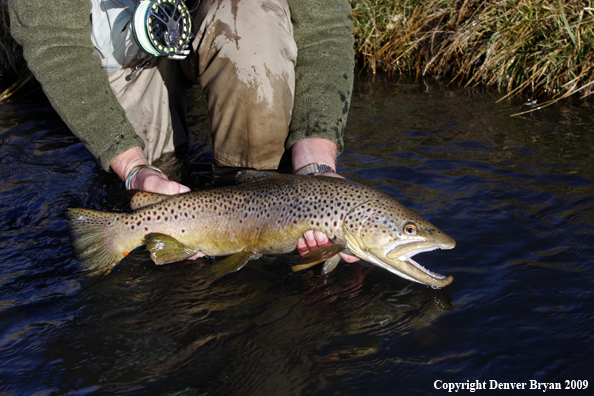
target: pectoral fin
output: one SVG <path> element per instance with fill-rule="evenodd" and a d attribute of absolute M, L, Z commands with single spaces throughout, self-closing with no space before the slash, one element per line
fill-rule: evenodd
<path fill-rule="evenodd" d="M 150 251 L 150 255 L 155 264 L 160 265 L 184 260 L 196 254 L 196 251 L 188 247 L 169 235 L 157 233 L 147 235 L 147 241 L 146 248 Z"/>
<path fill-rule="evenodd" d="M 293 272 L 296 272 L 305 269 L 309 268 L 325 260 L 331 259 L 335 256 L 346 247 L 342 241 L 338 241 L 330 245 L 327 245 L 309 252 L 303 255 L 298 265 L 292 267 Z M 335 268 L 337 261 L 328 272 Z"/>
<path fill-rule="evenodd" d="M 338 254 L 326 260 L 323 266 L 321 274 L 325 275 L 329 273 L 334 270 L 340 261 L 341 259 L 339 255 Z"/>
<path fill-rule="evenodd" d="M 262 254 L 256 254 L 249 250 L 245 250 L 243 251 L 226 257 L 217 261 L 211 268 L 211 273 L 217 278 L 218 278 L 229 273 L 235 272 L 239 270 L 244 266 L 251 260 L 258 259 Z"/>

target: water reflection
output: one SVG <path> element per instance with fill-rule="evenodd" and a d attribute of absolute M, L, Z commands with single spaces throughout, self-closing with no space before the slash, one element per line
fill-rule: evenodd
<path fill-rule="evenodd" d="M 200 265 L 174 265 L 167 268 L 151 267 L 139 274 L 138 267 L 147 266 L 146 255 L 132 260 L 100 282 L 87 283 L 73 310 L 78 313 L 44 346 L 45 361 L 27 376 L 48 380 L 60 378 L 56 391 L 64 393 L 71 389 L 97 389 L 99 393 L 136 392 L 140 394 L 177 387 L 170 377 L 182 379 L 183 387 L 215 394 L 299 394 L 306 390 L 320 389 L 328 378 L 341 374 L 333 365 L 348 359 L 352 369 L 370 370 L 369 359 L 380 365 L 385 346 L 393 338 L 428 326 L 451 307 L 447 293 L 404 282 L 393 282 L 374 272 L 372 267 L 348 265 L 333 279 L 286 272 L 297 257 L 276 258 L 264 257 L 245 269 L 245 275 L 233 275 L 213 283 L 201 276 Z"/>
<path fill-rule="evenodd" d="M 68 242 L 64 213 L 68 206 L 125 211 L 128 195 L 114 176 L 103 172 L 45 102 L 31 99 L 4 104 L 0 111 L 0 324 L 0 392 L 11 394 L 180 394 L 185 395 L 434 394 L 433 380 L 453 382 L 495 379 L 500 382 L 555 381 L 591 379 L 594 288 L 594 209 L 592 173 L 593 116 L 588 104 L 565 103 L 523 117 L 509 118 L 522 103 L 496 102 L 498 96 L 488 92 L 455 90 L 447 91 L 389 81 L 358 80 L 339 169 L 348 178 L 384 191 L 418 212 L 458 240 L 456 250 L 418 254 L 418 262 L 437 272 L 454 275 L 454 283 L 440 291 L 406 281 L 365 263 L 343 264 L 328 276 L 290 272 L 297 255 L 266 256 L 215 282 L 204 275 L 210 260 L 156 267 L 143 250 L 130 255 L 108 276 L 90 281 L 82 278 Z M 208 127 L 203 112 L 196 111 L 192 133 L 195 142 L 184 155 L 170 160 L 181 171 L 176 177 L 197 188 L 208 184 Z"/>

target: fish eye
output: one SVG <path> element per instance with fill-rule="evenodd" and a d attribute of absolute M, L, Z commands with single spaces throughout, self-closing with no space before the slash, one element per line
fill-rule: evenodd
<path fill-rule="evenodd" d="M 409 223 L 404 226 L 404 230 L 405 234 L 410 235 L 416 235 L 418 231 L 418 229 L 416 225 L 412 223 Z"/>

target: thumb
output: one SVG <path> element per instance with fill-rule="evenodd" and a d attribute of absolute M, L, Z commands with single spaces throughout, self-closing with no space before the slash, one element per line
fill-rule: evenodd
<path fill-rule="evenodd" d="M 190 188 L 174 181 L 167 180 L 161 179 L 158 183 L 156 187 L 158 193 L 169 195 L 177 195 L 182 193 L 191 192 Z"/>
<path fill-rule="evenodd" d="M 141 184 L 141 190 L 162 194 L 169 195 L 177 195 L 181 193 L 189 192 L 191 190 L 186 186 L 181 184 L 170 180 L 166 178 L 161 174 L 150 170 L 144 174 L 140 176 L 142 177 Z"/>

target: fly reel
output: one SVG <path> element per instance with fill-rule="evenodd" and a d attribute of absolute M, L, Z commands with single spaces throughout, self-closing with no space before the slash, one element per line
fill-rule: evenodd
<path fill-rule="evenodd" d="M 178 54 L 186 48 L 190 41 L 192 36 L 191 31 L 191 18 L 187 7 L 182 0 L 142 0 L 134 12 L 133 21 L 133 29 L 135 40 L 142 50 L 149 54 L 156 56 L 170 56 Z"/>

